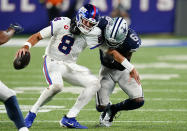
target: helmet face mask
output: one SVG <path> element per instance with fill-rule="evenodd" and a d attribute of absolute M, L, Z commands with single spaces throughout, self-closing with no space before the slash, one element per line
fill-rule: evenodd
<path fill-rule="evenodd" d="M 115 42 L 111 42 L 106 39 L 106 43 L 108 47 L 109 46 L 111 48 L 117 48 L 124 42 L 119 43 Z"/>
<path fill-rule="evenodd" d="M 84 6 L 79 9 L 76 16 L 76 20 L 77 26 L 83 34 L 87 34 L 88 33 L 96 27 L 99 22 L 99 17 L 100 17 L 98 9 L 94 6 L 90 4 L 88 4 Z"/>
<path fill-rule="evenodd" d="M 124 41 L 126 37 L 128 32 L 128 28 L 127 23 L 122 17 L 117 17 L 115 18 L 114 18 L 110 21 L 109 22 L 105 29 L 105 37 L 107 46 L 111 47 L 112 48 L 116 48 L 120 46 Z"/>
<path fill-rule="evenodd" d="M 79 25 L 79 28 L 82 28 L 80 30 L 86 30 L 82 32 L 90 32 L 97 24 L 96 22 L 93 22 L 86 18 L 83 17 L 80 17 L 81 18 L 81 21 Z M 82 29 L 83 28 L 83 29 Z"/>

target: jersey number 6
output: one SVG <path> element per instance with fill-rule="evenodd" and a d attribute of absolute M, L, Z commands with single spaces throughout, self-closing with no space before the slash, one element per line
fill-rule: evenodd
<path fill-rule="evenodd" d="M 60 51 L 67 55 L 68 54 L 70 53 L 71 49 L 72 45 L 73 47 L 74 42 L 74 38 L 73 38 L 70 36 L 67 35 L 63 36 L 63 37 L 60 44 L 59 43 L 58 50 Z"/>

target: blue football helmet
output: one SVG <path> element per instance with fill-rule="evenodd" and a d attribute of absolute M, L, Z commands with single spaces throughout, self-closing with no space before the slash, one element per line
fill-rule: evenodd
<path fill-rule="evenodd" d="M 93 5 L 89 4 L 84 5 L 86 6 L 81 7 L 78 11 L 76 15 L 76 22 L 77 26 L 80 30 L 82 33 L 86 34 L 90 32 L 92 30 L 97 26 L 99 22 L 100 16 L 98 8 Z M 88 22 L 89 22 L 89 26 L 87 25 L 85 25 L 85 21 Z"/>
<path fill-rule="evenodd" d="M 109 47 L 114 48 L 116 48 L 121 45 L 124 41 L 127 35 L 128 31 L 128 27 L 127 23 L 125 19 L 121 17 L 118 17 L 114 18 L 109 21 L 108 22 L 107 27 L 106 25 L 104 36 L 105 34 L 106 43 Z"/>

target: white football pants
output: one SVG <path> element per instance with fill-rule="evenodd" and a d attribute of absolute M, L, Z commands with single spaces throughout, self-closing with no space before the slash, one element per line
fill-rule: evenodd
<path fill-rule="evenodd" d="M 99 90 L 100 86 L 98 78 L 91 73 L 88 68 L 78 65 L 75 63 L 68 63 L 64 61 L 58 61 L 54 60 L 47 56 L 45 58 L 43 70 L 46 78 L 47 83 L 49 83 L 49 85 L 60 85 L 61 88 L 63 88 L 63 80 L 73 85 L 78 86 L 85 87 L 85 88 L 79 96 L 76 102 L 70 111 L 68 112 L 67 117 L 76 117 L 76 116 L 80 111 L 92 98 L 96 93 Z"/>
<path fill-rule="evenodd" d="M 15 96 L 17 94 L 11 89 L 10 89 L 4 84 L 0 81 L 0 101 L 4 102 L 9 98 L 12 96 Z"/>

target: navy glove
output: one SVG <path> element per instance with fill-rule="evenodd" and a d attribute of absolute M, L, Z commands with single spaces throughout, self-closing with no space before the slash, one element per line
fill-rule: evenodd
<path fill-rule="evenodd" d="M 19 33 L 24 31 L 23 27 L 19 24 L 17 23 L 13 23 L 15 24 L 10 24 L 10 28 L 13 28 L 15 31 L 15 33 Z"/>

